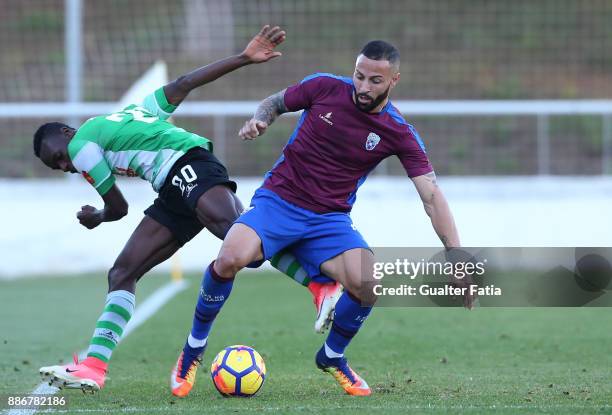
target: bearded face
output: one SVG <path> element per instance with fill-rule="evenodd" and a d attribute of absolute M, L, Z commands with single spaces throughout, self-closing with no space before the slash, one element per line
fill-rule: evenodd
<path fill-rule="evenodd" d="M 399 80 L 399 74 L 397 65 L 392 64 L 386 60 L 374 60 L 360 54 L 357 60 L 353 78 L 354 90 L 353 97 L 355 104 L 361 111 L 368 112 L 376 112 L 380 111 L 387 101 L 390 91 Z"/>

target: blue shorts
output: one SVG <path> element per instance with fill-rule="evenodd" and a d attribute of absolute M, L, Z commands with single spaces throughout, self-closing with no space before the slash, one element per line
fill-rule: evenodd
<path fill-rule="evenodd" d="M 336 212 L 319 214 L 292 204 L 284 200 L 275 193 L 267 189 L 259 188 L 255 193 L 251 201 L 251 208 L 242 214 L 235 222 L 247 225 L 257 233 L 262 242 L 264 259 L 268 260 L 277 253 L 286 248 L 293 254 L 311 277 L 319 275 L 321 264 L 330 259 L 350 249 L 359 248 L 369 249 L 368 245 L 362 236 L 356 229 L 348 213 Z"/>

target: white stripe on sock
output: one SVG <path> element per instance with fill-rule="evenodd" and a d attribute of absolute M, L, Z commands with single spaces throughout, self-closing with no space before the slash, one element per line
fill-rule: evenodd
<path fill-rule="evenodd" d="M 339 358 L 343 357 L 343 353 L 338 353 L 334 351 L 325 343 L 324 346 L 325 353 L 328 358 Z"/>
<path fill-rule="evenodd" d="M 99 321 L 106 321 L 114 323 L 121 327 L 125 327 L 127 323 L 125 319 L 120 315 L 116 313 L 112 312 L 103 312 L 98 320 Z"/>
<path fill-rule="evenodd" d="M 112 304 L 120 307 L 126 310 L 130 317 L 134 314 L 135 304 L 135 297 L 133 293 L 125 290 L 110 291 L 107 296 L 105 308 Z M 124 331 L 128 321 L 120 314 L 113 311 L 104 311 L 97 322 L 111 322 L 117 325 Z M 100 337 L 105 338 L 110 341 L 115 345 L 120 341 L 121 335 L 113 330 L 105 328 L 95 328 L 92 338 Z M 91 344 L 88 349 L 88 354 L 93 353 L 99 353 L 110 361 L 114 347 L 109 347 Z"/>
<path fill-rule="evenodd" d="M 188 339 L 188 343 L 190 347 L 194 348 L 198 348 L 203 347 L 205 346 L 207 342 L 207 338 L 205 338 L 201 340 L 199 340 L 195 338 L 190 334 L 189 333 Z"/>
<path fill-rule="evenodd" d="M 296 259 L 297 258 L 293 255 L 288 253 L 284 253 L 280 259 L 278 263 L 277 269 L 281 270 L 284 273 L 286 273 L 288 269 L 291 265 Z"/>
<path fill-rule="evenodd" d="M 97 345 L 89 345 L 88 350 L 87 348 L 86 354 L 91 353 L 96 353 L 101 355 L 105 357 L 110 360 L 113 350 L 112 350 L 105 346 Z"/>
<path fill-rule="evenodd" d="M 126 309 L 131 314 L 133 314 L 135 306 L 135 295 L 129 291 L 123 290 L 116 290 L 108 293 L 106 299 L 106 305 L 112 303 L 120 306 Z"/>

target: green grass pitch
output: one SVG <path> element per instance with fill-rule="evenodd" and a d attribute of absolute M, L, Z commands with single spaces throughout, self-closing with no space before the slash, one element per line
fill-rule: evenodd
<path fill-rule="evenodd" d="M 432 414 L 575 414 L 612 413 L 612 315 L 609 308 L 553 309 L 507 309 L 481 308 L 471 312 L 461 309 L 419 308 L 376 308 L 346 354 L 354 367 L 374 389 L 371 398 L 355 398 L 344 395 L 330 376 L 317 370 L 314 364 L 314 354 L 325 338 L 313 332 L 314 311 L 307 291 L 276 272 L 238 276 L 232 295 L 215 324 L 194 391 L 188 399 L 178 400 L 169 394 L 169 372 L 188 333 L 199 286 L 199 276 L 189 275 L 190 287 L 178 295 L 122 343 L 113 354 L 106 388 L 94 397 L 75 391 L 59 392 L 69 398 L 69 408 L 61 413 L 194 413 L 334 413 L 387 414 L 391 413 Z M 65 278 L 35 278 L 0 282 L 0 395 L 29 393 L 39 383 L 38 366 L 53 364 L 86 346 L 105 297 L 106 281 L 100 274 Z M 260 393 L 252 399 L 230 399 L 221 397 L 213 387 L 209 374 L 210 361 L 223 346 L 245 344 L 255 347 L 263 356 L 267 366 L 267 379 Z M 156 288 L 168 282 L 168 276 L 152 275 L 142 279 L 136 298 L 140 302 Z"/>

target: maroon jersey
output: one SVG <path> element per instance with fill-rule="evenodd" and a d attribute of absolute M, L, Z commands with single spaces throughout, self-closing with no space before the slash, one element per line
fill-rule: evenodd
<path fill-rule="evenodd" d="M 263 187 L 272 191 L 288 202 L 317 213 L 338 212 L 349 212 L 356 198 L 356 192 L 372 170 L 385 158 L 395 155 L 399 158 L 409 177 L 421 176 L 433 170 L 426 154 L 424 145 L 414 127 L 407 123 L 390 101 L 379 113 L 367 113 L 358 109 L 352 98 L 354 88 L 352 79 L 329 74 L 319 73 L 305 78 L 301 83 L 287 88 L 284 97 L 285 104 L 289 111 L 304 111 L 280 158 L 266 177 Z"/>

